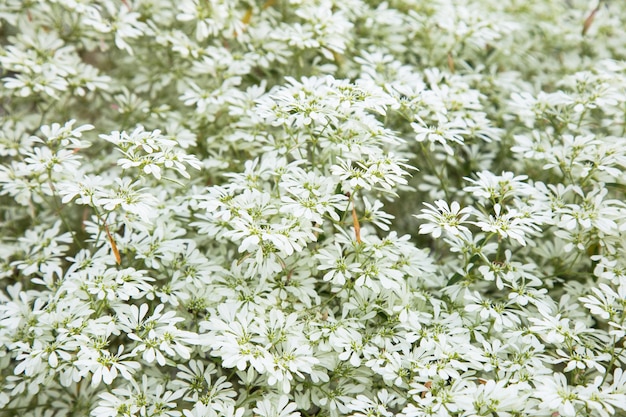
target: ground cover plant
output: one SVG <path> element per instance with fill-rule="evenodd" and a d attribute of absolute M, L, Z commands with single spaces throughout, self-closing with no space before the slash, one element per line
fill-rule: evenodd
<path fill-rule="evenodd" d="M 0 416 L 49 417 L 182 416 L 186 417 L 429 416 L 626 416 L 626 320 L 626 173 L 626 8 L 620 1 L 556 0 L 232 0 L 1 0 L 0 17 Z"/>

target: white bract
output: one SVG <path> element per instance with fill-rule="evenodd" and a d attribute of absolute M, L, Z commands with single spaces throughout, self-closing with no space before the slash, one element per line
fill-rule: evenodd
<path fill-rule="evenodd" d="M 0 0 L 0 417 L 225 417 L 479 417 L 612 417 L 626 414 L 626 175 L 626 9 L 619 1 L 557 0 L 533 1 L 507 0 L 231 0 Z"/>

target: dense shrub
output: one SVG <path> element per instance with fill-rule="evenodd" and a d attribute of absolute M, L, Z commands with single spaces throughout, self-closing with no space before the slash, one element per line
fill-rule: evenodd
<path fill-rule="evenodd" d="M 179 0 L 0 0 L 0 411 L 1 416 L 234 416 L 239 417 L 346 416 L 625 416 L 626 191 L 626 9 L 619 1 L 555 0 L 338 0 Z"/>

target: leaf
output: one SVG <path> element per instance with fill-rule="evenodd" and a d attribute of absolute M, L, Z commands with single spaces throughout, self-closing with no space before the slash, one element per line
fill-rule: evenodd
<path fill-rule="evenodd" d="M 599 3 L 598 5 L 588 16 L 585 20 L 583 26 L 582 33 L 583 37 L 587 32 L 591 26 L 598 11 L 599 11 L 600 5 Z"/>
<path fill-rule="evenodd" d="M 353 201 L 352 212 L 352 216 L 355 233 L 356 242 L 360 244 L 362 242 L 361 240 L 360 229 L 360 225 L 357 214 L 355 208 L 354 202 Z"/>
<path fill-rule="evenodd" d="M 455 273 L 450 279 L 447 284 L 447 286 L 450 286 L 455 284 L 459 282 L 463 277 L 464 276 L 458 273 Z"/>
<path fill-rule="evenodd" d="M 112 251 L 116 260 L 116 262 L 119 266 L 121 263 L 121 256 L 115 241 L 109 230 L 108 225 L 104 222 L 105 231 L 107 235 L 112 248 Z"/>

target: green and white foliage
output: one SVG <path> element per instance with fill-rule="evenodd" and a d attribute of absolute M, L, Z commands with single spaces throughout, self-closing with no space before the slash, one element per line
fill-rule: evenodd
<path fill-rule="evenodd" d="M 325 416 L 436 417 L 605 417 L 626 415 L 626 28 L 626 7 L 617 0 L 231 0 L 0 0 L 0 417 L 299 417 Z"/>

